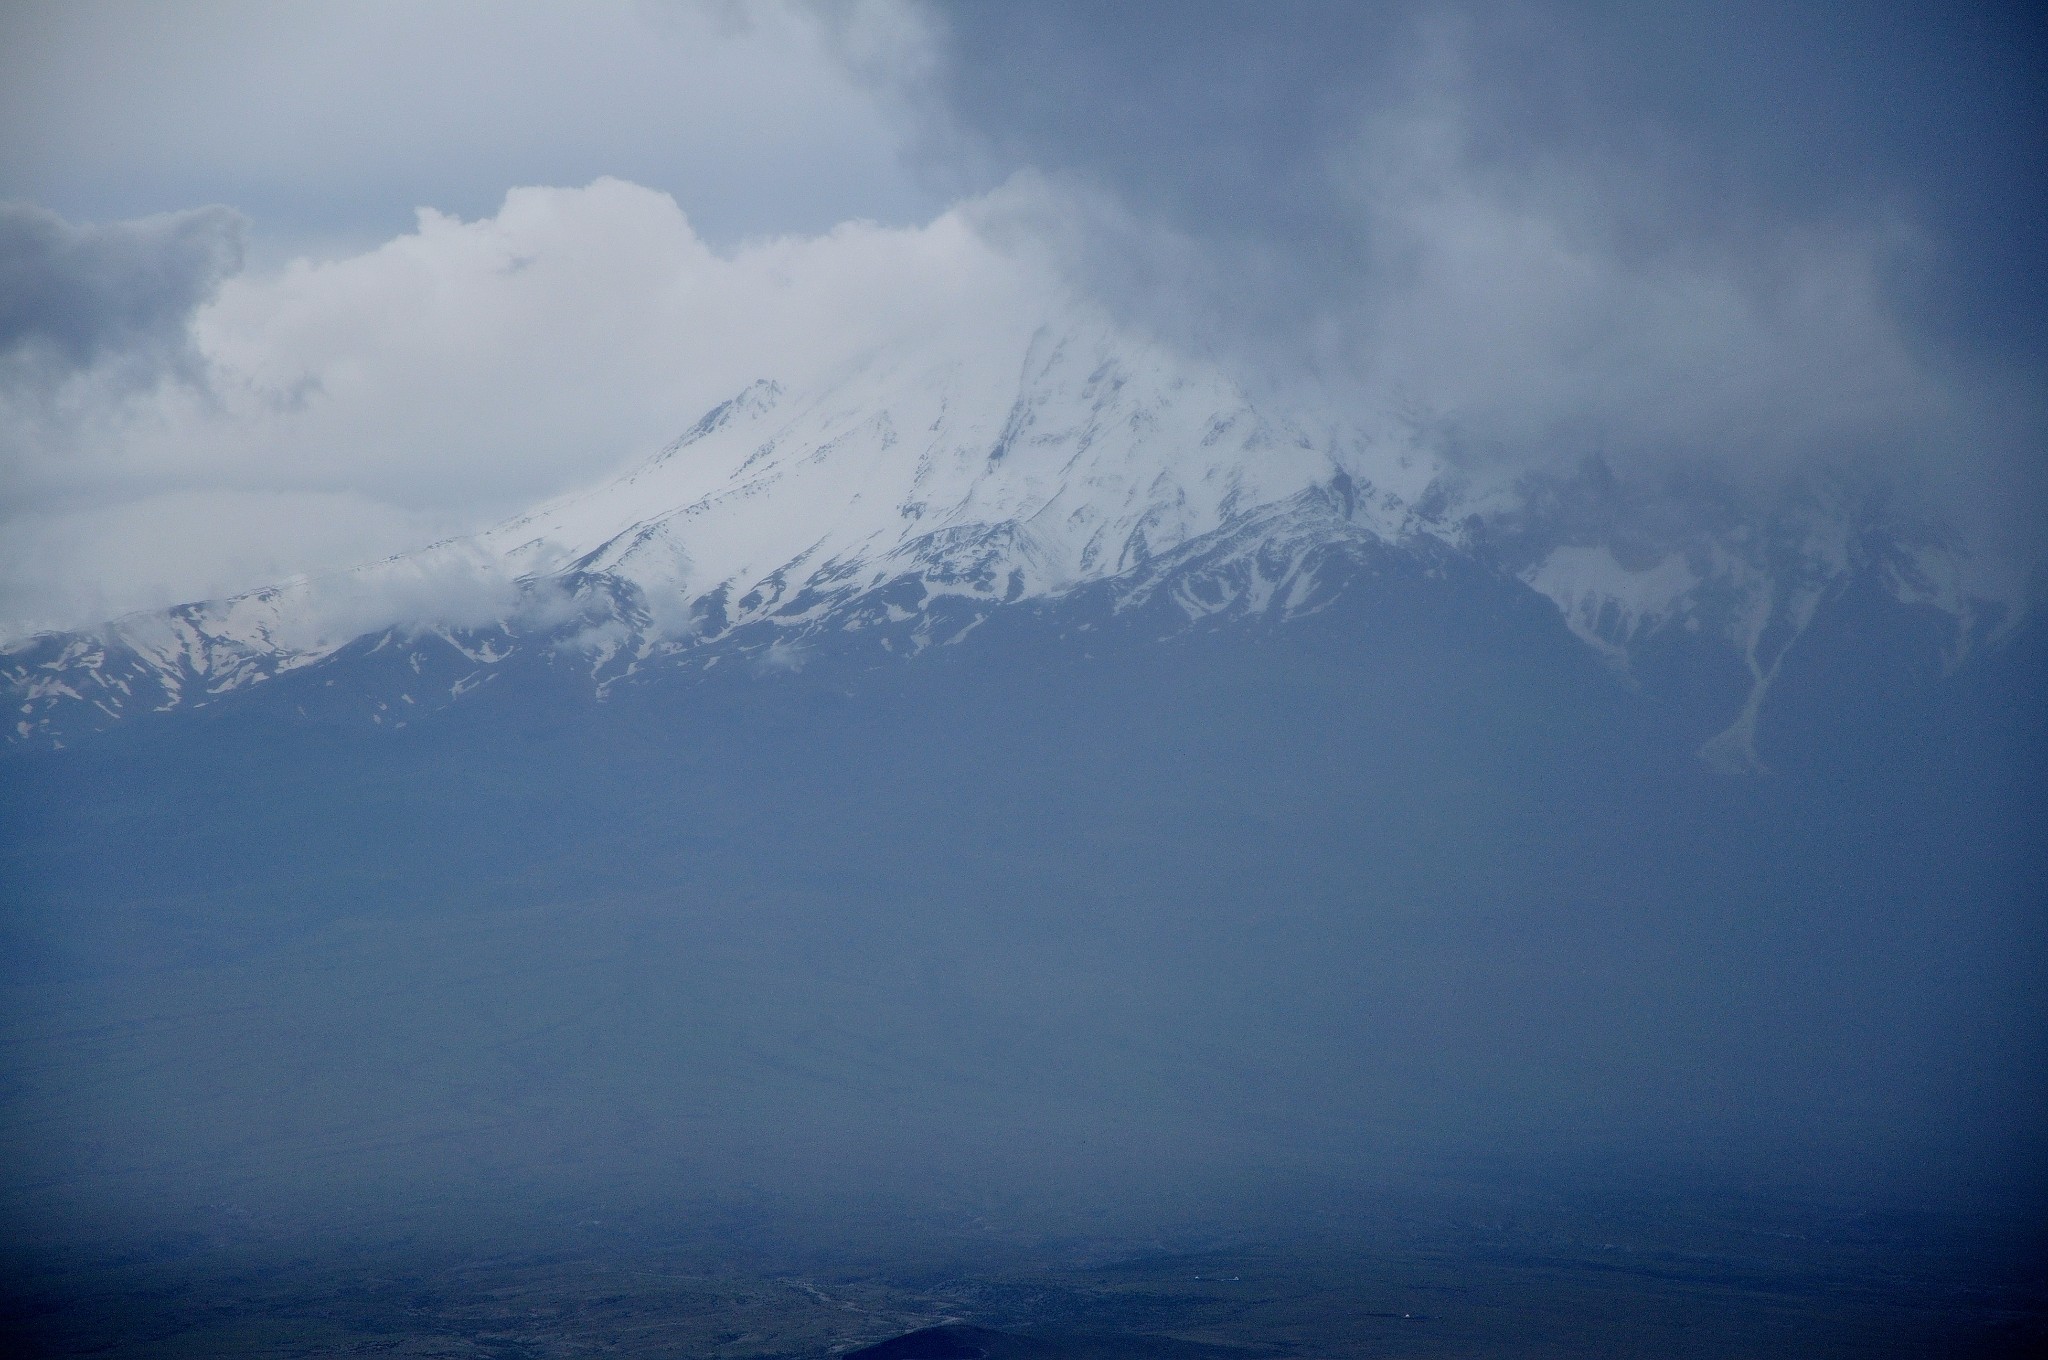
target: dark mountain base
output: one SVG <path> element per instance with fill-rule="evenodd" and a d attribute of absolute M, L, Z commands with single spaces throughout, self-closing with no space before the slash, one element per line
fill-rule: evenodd
<path fill-rule="evenodd" d="M 904 664 L 855 649 L 661 676 L 594 704 L 559 669 L 536 665 L 403 732 L 323 725 L 287 676 L 240 703 L 0 767 L 6 1045 L 0 1207 L 26 1268 L 243 1250 L 249 1280 L 341 1249 L 463 1236 L 513 1250 L 550 1224 L 643 1215 L 713 1227 L 716 1242 L 839 1250 L 990 1223 L 1017 1244 L 1222 1232 L 1267 1241 L 1448 1180 L 1571 1204 L 1610 1185 L 1635 1203 L 1783 1197 L 1973 1222 L 1986 1263 L 2038 1260 L 2044 876 L 2039 639 L 1952 677 L 1910 677 L 1837 723 L 1826 668 L 1862 664 L 1860 615 L 1822 629 L 1765 732 L 1768 775 L 1732 781 L 1695 760 L 1696 734 L 1608 675 L 1539 602 L 1478 575 L 1362 572 L 1321 614 L 1193 629 L 1166 611 L 997 612 L 961 643 Z M 284 1318 L 325 1288 L 290 1286 L 265 1306 Z M 1442 1249 L 1467 1272 L 1492 1251 L 1463 1238 Z M 1603 1308 L 1593 1256 L 1563 1268 Z M 1081 1330 L 1166 1333 L 1110 1316 Z"/>
<path fill-rule="evenodd" d="M 1343 1238 L 1107 1254 L 1070 1242 L 998 1249 L 913 1233 L 872 1242 L 862 1258 L 706 1249 L 688 1223 L 633 1235 L 614 1224 L 558 1227 L 541 1242 L 257 1252 L 218 1246 L 169 1258 L 59 1270 L 48 1260 L 10 1279 L 0 1323 L 10 1354 L 130 1357 L 380 1354 L 498 1357 L 588 1354 L 823 1360 L 833 1354 L 906 1360 L 1053 1360 L 1412 1356 L 1904 1357 L 2025 1355 L 2048 1343 L 2048 1304 L 2038 1285 L 1977 1254 L 1901 1247 L 1899 1224 L 1845 1220 L 1821 1208 L 1750 1204 L 1739 1218 L 1706 1201 L 1627 1219 L 1581 1210 L 1559 1217 L 1527 1199 L 1438 1200 L 1430 1218 L 1404 1217 L 1398 1200 Z"/>

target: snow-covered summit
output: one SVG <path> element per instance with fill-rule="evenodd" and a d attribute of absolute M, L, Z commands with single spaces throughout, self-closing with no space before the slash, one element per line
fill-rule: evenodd
<path fill-rule="evenodd" d="M 726 403 L 653 461 L 614 482 L 562 499 L 481 535 L 478 542 L 528 577 L 581 569 L 629 582 L 655 601 L 697 601 L 721 593 L 742 616 L 777 609 L 808 585 L 831 584 L 830 597 L 870 588 L 943 557 L 954 545 L 1002 540 L 1008 597 L 1043 596 L 1129 570 L 1152 555 L 1218 529 L 1235 515 L 1345 476 L 1379 491 L 1367 514 L 1389 538 L 1419 531 L 1411 506 L 1437 473 L 1433 463 L 1260 413 L 1229 380 L 1091 324 L 1041 326 L 995 352 L 880 354 L 822 393 L 795 396 L 763 381 Z"/>
<path fill-rule="evenodd" d="M 346 654 L 400 648 L 417 683 L 376 700 L 375 721 L 454 701 L 517 655 L 586 670 L 599 693 L 622 677 L 744 639 L 754 647 L 880 622 L 902 629 L 909 651 L 957 637 L 960 612 L 1057 597 L 1095 582 L 1121 583 L 1131 599 L 1165 590 L 1190 617 L 1226 608 L 1286 612 L 1313 598 L 1304 549 L 1328 543 L 1424 553 L 1472 549 L 1471 519 L 1512 493 L 1498 486 L 1479 496 L 1401 425 L 1375 430 L 1262 409 L 1222 372 L 1126 334 L 1089 309 L 1069 305 L 1038 325 L 951 327 L 872 354 L 806 391 L 762 379 L 721 404 L 644 465 L 474 535 L 338 574 L 296 579 L 234 599 L 127 617 L 88 633 L 42 636 L 0 651 L 0 676 L 14 694 L 16 740 L 56 740 L 139 713 L 199 705 Z M 1821 518 L 1792 569 L 1713 542 L 1626 565 L 1604 546 L 1563 540 L 1504 568 L 1555 603 L 1574 632 L 1625 668 L 1629 647 L 1671 626 L 1719 635 L 1745 657 L 1756 679 L 1751 703 L 1716 756 L 1733 765 L 1753 757 L 1754 711 L 1781 655 L 1823 597 L 1857 568 L 1840 527 Z M 1168 576 L 1206 544 L 1231 545 L 1231 579 L 1178 588 Z M 1922 556 L 1911 584 L 1895 573 L 1894 594 L 1938 597 L 1941 565 Z"/>
<path fill-rule="evenodd" d="M 89 632 L 35 638 L 0 653 L 0 670 L 15 694 L 17 739 L 208 701 L 325 660 L 359 639 L 386 631 L 435 638 L 484 664 L 537 644 L 627 666 L 706 644 L 760 619 L 796 629 L 895 579 L 917 578 L 927 598 L 954 593 L 1002 603 L 1044 597 L 1123 573 L 1263 508 L 1327 485 L 1343 485 L 1350 519 L 1386 541 L 1451 531 L 1413 507 L 1440 471 L 1425 453 L 1262 413 L 1224 375 L 1117 332 L 1102 317 L 1071 307 L 1056 320 L 1003 331 L 956 329 L 873 354 L 811 391 L 792 392 L 763 379 L 723 403 L 644 465 L 475 535 L 341 573 L 295 579 L 233 599 L 130 616 Z"/>

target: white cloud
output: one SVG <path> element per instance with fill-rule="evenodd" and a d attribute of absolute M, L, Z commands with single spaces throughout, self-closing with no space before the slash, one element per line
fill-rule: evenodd
<path fill-rule="evenodd" d="M 317 572 L 295 577 L 288 583 L 289 607 L 280 610 L 270 636 L 287 650 L 322 650 L 344 644 L 374 630 L 398 624 L 409 630 L 480 627 L 514 615 L 567 617 L 572 604 L 560 591 L 523 591 L 500 560 L 488 556 L 467 540 L 450 540 L 366 570 Z"/>
<path fill-rule="evenodd" d="M 723 254 L 707 247 L 669 196 L 614 179 L 575 189 L 514 189 L 494 216 L 467 222 L 425 210 L 415 231 L 348 259 L 298 262 L 234 278 L 192 317 L 191 336 L 204 381 L 171 374 L 141 392 L 116 381 L 111 362 L 69 376 L 57 392 L 0 393 L 7 513 L 0 521 L 6 630 L 75 624 L 123 610 L 257 585 L 278 575 L 384 554 L 451 530 L 472 528 L 650 455 L 708 408 L 759 377 L 800 387 L 897 334 L 958 319 L 1015 314 L 1036 292 L 1026 269 L 991 247 L 959 211 L 912 229 L 850 223 L 820 235 L 763 239 Z"/>
<path fill-rule="evenodd" d="M 215 488 L 175 491 L 71 509 L 23 513 L 0 522 L 0 637 L 91 622 L 139 609 L 165 607 L 193 599 L 216 598 L 264 586 L 298 572 L 332 569 L 417 546 L 436 537 L 436 520 L 350 492 L 285 492 Z"/>

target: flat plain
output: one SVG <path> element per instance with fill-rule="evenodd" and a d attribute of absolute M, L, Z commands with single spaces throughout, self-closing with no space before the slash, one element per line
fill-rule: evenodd
<path fill-rule="evenodd" d="M 1449 1218 L 1388 1217 L 1357 1232 L 1277 1244 L 1186 1242 L 1145 1247 L 1006 1234 L 997 1226 L 875 1224 L 873 1241 L 829 1250 L 720 1249 L 731 1224 L 567 1224 L 544 1243 L 416 1241 L 345 1245 L 217 1235 L 121 1262 L 53 1251 L 12 1263 L 4 1323 L 9 1354 L 167 1359 L 221 1356 L 614 1357 L 825 1358 L 869 1347 L 909 1360 L 947 1355 L 1071 1357 L 1581 1357 L 1901 1357 L 2040 1354 L 2048 1344 L 2048 1292 L 2007 1254 L 1994 1260 L 1900 1246 L 1912 1225 L 1777 1208 L 1767 1225 L 1746 1226 L 1711 1207 L 1561 1219 L 1531 1206 L 1469 1200 Z M 882 1346 L 934 1326 L 966 1330 Z"/>

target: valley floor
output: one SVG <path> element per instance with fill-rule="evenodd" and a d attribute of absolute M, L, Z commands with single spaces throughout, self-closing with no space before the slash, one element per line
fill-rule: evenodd
<path fill-rule="evenodd" d="M 1612 1232 L 1616 1222 L 1404 1223 L 1366 1239 L 1280 1246 L 1188 1244 L 1137 1251 L 1069 1241 L 972 1248 L 937 1236 L 878 1265 L 893 1245 L 856 1253 L 737 1255 L 648 1228 L 626 1233 L 594 1223 L 558 1230 L 546 1247 L 388 1245 L 342 1249 L 216 1243 L 120 1263 L 15 1263 L 3 1322 L 9 1354 L 122 1357 L 311 1356 L 530 1357 L 832 1357 L 867 1347 L 895 1360 L 953 1357 L 1292 1357 L 1437 1356 L 1850 1357 L 2037 1354 L 2048 1344 L 2048 1294 L 2011 1265 L 1903 1250 L 1875 1225 L 1799 1224 L 1781 1208 L 1760 1228 L 1703 1209 L 1610 1242 L 1575 1239 L 1572 1227 Z"/>

